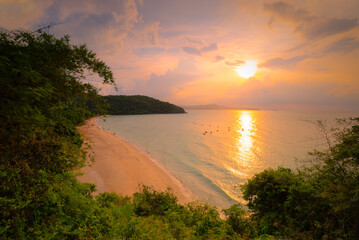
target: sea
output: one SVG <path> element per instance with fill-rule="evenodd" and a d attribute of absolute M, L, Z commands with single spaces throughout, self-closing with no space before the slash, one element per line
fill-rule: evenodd
<path fill-rule="evenodd" d="M 353 117 L 359 117 L 359 112 L 315 111 L 262 111 L 222 110 L 188 110 L 187 114 L 161 114 L 108 116 L 97 120 L 97 124 L 102 128 L 129 142 L 151 158 L 178 180 L 193 193 L 194 199 L 222 208 L 226 208 L 237 203 L 245 203 L 242 197 L 240 187 L 256 174 L 268 168 L 276 168 L 280 166 L 295 170 L 303 165 L 309 157 L 308 152 L 315 150 L 324 150 L 328 148 L 328 142 L 322 127 L 317 126 L 320 120 L 327 130 L 336 125 L 337 119 Z"/>

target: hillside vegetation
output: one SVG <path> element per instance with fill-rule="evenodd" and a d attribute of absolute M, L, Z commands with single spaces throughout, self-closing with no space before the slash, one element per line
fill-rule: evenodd
<path fill-rule="evenodd" d="M 75 126 L 92 116 L 105 113 L 103 100 L 93 86 L 82 82 L 89 72 L 96 74 L 107 84 L 113 84 L 114 80 L 108 66 L 100 60 L 85 45 L 71 46 L 68 35 L 60 39 L 43 32 L 30 33 L 21 31 L 10 32 L 2 31 L 0 35 L 0 97 L 1 101 L 0 116 L 0 239 L 359 239 L 359 117 L 342 123 L 341 128 L 333 129 L 335 142 L 330 143 L 327 151 L 311 153 L 313 164 L 295 172 L 286 168 L 269 169 L 257 174 L 241 187 L 249 211 L 245 211 L 239 204 L 223 210 L 226 220 L 220 219 L 218 208 L 198 202 L 181 205 L 171 191 L 157 192 L 150 187 L 143 186 L 141 191 L 130 197 L 125 197 L 112 193 L 102 193 L 95 197 L 91 194 L 97 189 L 95 185 L 79 183 L 76 178 L 78 170 L 86 165 L 86 147 Z"/>
<path fill-rule="evenodd" d="M 142 114 L 148 114 L 169 113 L 185 113 L 184 109 L 180 107 L 167 102 L 164 102 L 150 97 L 138 95 L 133 96 L 115 95 L 108 96 L 103 96 L 103 97 L 109 105 L 108 109 L 108 113 L 112 115 L 119 115 Z"/>

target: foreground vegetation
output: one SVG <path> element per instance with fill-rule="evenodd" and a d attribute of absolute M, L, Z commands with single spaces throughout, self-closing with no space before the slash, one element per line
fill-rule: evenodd
<path fill-rule="evenodd" d="M 0 239 L 275 239 L 358 239 L 359 199 L 359 118 L 343 122 L 340 129 L 333 129 L 335 140 L 325 152 L 312 152 L 312 164 L 295 172 L 286 168 L 269 169 L 257 174 L 242 187 L 243 196 L 248 202 L 249 212 L 243 210 L 241 205 L 235 205 L 222 211 L 227 219 L 221 219 L 217 208 L 198 202 L 181 205 L 171 191 L 157 192 L 145 186 L 130 198 L 111 193 L 103 193 L 94 198 L 95 185 L 79 183 L 76 178 L 76 172 L 86 164 L 86 154 L 81 137 L 75 127 L 91 116 L 104 113 L 102 98 L 98 96 L 96 89 L 82 81 L 89 72 L 99 75 L 105 84 L 113 84 L 113 77 L 109 68 L 84 46 L 71 46 L 68 36 L 58 39 L 46 33 L 9 32 L 3 31 L 0 36 L 0 97 L 1 101 L 0 116 Z"/>
<path fill-rule="evenodd" d="M 167 102 L 164 102 L 150 97 L 138 95 L 131 96 L 117 95 L 113 96 L 105 96 L 103 97 L 109 105 L 108 109 L 108 113 L 112 115 L 119 115 L 142 114 L 177 113 L 185 113 L 184 109 L 180 107 Z"/>

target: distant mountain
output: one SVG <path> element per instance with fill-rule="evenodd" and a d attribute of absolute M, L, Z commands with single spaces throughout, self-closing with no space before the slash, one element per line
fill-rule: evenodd
<path fill-rule="evenodd" d="M 184 109 L 180 107 L 170 103 L 161 101 L 150 97 L 138 95 L 131 96 L 119 95 L 110 95 L 108 96 L 101 96 L 106 100 L 109 105 L 109 114 L 114 115 L 121 115 L 144 114 L 148 114 L 181 113 L 185 113 Z"/>
<path fill-rule="evenodd" d="M 184 106 L 180 106 L 187 110 L 258 110 L 260 109 L 254 108 L 243 107 L 237 106 L 226 106 L 214 104 L 209 104 L 205 105 L 200 105 Z"/>

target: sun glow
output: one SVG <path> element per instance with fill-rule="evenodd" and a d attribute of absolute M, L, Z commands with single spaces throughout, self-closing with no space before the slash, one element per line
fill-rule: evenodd
<path fill-rule="evenodd" d="M 257 67 L 257 62 L 255 61 L 246 61 L 244 64 L 239 66 L 235 69 L 240 76 L 244 78 L 248 78 L 254 76 L 258 68 Z"/>

